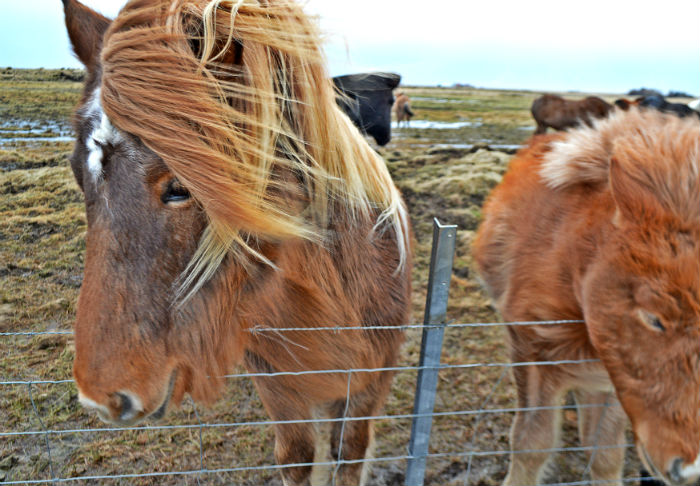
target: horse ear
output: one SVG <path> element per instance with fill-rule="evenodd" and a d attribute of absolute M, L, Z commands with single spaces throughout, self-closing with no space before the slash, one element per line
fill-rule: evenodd
<path fill-rule="evenodd" d="M 386 73 L 385 76 L 386 82 L 389 88 L 394 89 L 399 85 L 401 81 L 401 77 L 399 74 L 391 73 Z"/>
<path fill-rule="evenodd" d="M 64 7 L 65 21 L 69 37 L 76 55 L 89 71 L 93 71 L 98 64 L 104 34 L 112 21 L 75 0 L 62 0 Z"/>

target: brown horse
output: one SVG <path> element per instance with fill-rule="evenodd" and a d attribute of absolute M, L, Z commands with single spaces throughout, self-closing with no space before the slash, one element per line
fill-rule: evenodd
<path fill-rule="evenodd" d="M 411 118 L 414 116 L 414 112 L 412 110 L 410 106 L 410 98 L 404 93 L 398 93 L 395 100 L 393 108 L 394 113 L 396 117 L 397 123 L 397 127 L 401 125 L 401 122 L 405 122 L 405 125 L 408 126 Z"/>
<path fill-rule="evenodd" d="M 630 100 L 625 98 L 621 98 L 614 101 L 614 106 L 622 110 L 629 110 L 630 107 L 639 105 L 638 104 L 638 100 Z"/>
<path fill-rule="evenodd" d="M 112 22 L 73 0 L 64 0 L 67 29 L 75 51 L 88 70 L 84 93 L 74 119 L 78 139 L 70 164 L 85 196 L 88 222 L 85 274 L 78 304 L 74 372 L 81 404 L 96 410 L 103 419 L 123 425 L 163 415 L 170 404 L 179 403 L 185 393 L 204 403 L 215 399 L 225 374 L 240 362 L 252 373 L 336 370 L 340 372 L 254 377 L 255 385 L 271 418 L 297 423 L 276 425 L 275 459 L 283 465 L 328 461 L 327 454 L 352 462 L 337 469 L 336 484 L 361 484 L 364 459 L 373 434 L 370 421 L 331 422 L 324 433 L 307 419 L 376 416 L 390 389 L 391 372 L 341 372 L 350 369 L 394 366 L 403 333 L 375 327 L 408 323 L 410 302 L 410 260 L 408 219 L 403 202 L 383 162 L 339 109 L 325 68 L 317 29 L 296 3 L 285 1 L 131 0 Z M 308 484 L 311 466 L 283 468 L 285 484 Z M 314 332 L 304 328 L 351 326 L 344 332 Z"/>
<path fill-rule="evenodd" d="M 591 96 L 581 100 L 567 100 L 558 95 L 546 94 L 534 100 L 531 109 L 531 113 L 537 124 L 535 134 L 545 134 L 549 126 L 557 130 L 565 130 L 584 124 L 591 126 L 594 119 L 606 117 L 613 108 L 610 104 L 598 97 Z"/>
<path fill-rule="evenodd" d="M 565 134 L 537 136 L 515 157 L 501 184 L 495 189 L 484 207 L 484 220 L 474 243 L 475 260 L 499 311 L 507 321 L 582 320 L 586 323 L 509 326 L 511 356 L 513 363 L 591 359 L 596 362 L 513 367 L 520 407 L 529 409 L 516 413 L 511 436 L 511 462 L 505 485 L 537 484 L 549 453 L 532 451 L 555 448 L 560 427 L 560 413 L 555 409 L 568 391 L 572 391 L 578 405 L 594 405 L 579 408 L 579 432 L 584 446 L 612 446 L 592 454 L 591 473 L 593 479 L 620 481 L 624 455 L 624 445 L 625 413 L 631 420 L 641 458 L 649 470 L 675 484 L 690 483 L 700 476 L 700 122 L 632 108 L 628 112 L 617 110 L 610 118 Z"/>

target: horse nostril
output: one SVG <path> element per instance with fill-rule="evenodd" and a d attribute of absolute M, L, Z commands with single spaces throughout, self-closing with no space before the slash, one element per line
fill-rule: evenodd
<path fill-rule="evenodd" d="M 668 472 L 668 477 L 673 484 L 688 484 L 697 479 L 699 471 L 697 469 L 694 464 L 689 467 L 685 467 L 685 461 L 681 458 L 676 458 L 671 462 L 671 466 Z"/>
<path fill-rule="evenodd" d="M 119 401 L 119 421 L 129 421 L 136 417 L 137 414 L 142 411 L 140 404 L 134 403 L 134 399 L 130 395 L 120 392 L 118 392 L 115 394 Z"/>
<path fill-rule="evenodd" d="M 119 412 L 118 410 L 120 420 L 126 420 L 128 416 L 129 416 L 131 412 L 133 407 L 131 401 L 127 395 L 119 392 L 117 392 L 116 395 L 119 400 Z"/>

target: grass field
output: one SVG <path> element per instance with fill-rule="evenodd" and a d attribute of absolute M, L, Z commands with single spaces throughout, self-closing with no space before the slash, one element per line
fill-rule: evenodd
<path fill-rule="evenodd" d="M 76 428 L 105 429 L 105 424 L 81 410 L 74 383 L 6 384 L 13 381 L 70 380 L 74 346 L 70 334 L 31 336 L 0 336 L 0 388 L 0 481 L 46 480 L 51 477 L 145 474 L 227 468 L 273 465 L 273 435 L 270 426 L 236 425 L 199 430 L 198 424 L 230 424 L 267 420 L 249 379 L 231 379 L 224 397 L 207 411 L 186 400 L 181 409 L 170 412 L 162 424 L 195 426 L 177 429 L 75 432 Z M 82 197 L 69 168 L 71 112 L 80 95 L 80 71 L 0 71 L 0 332 L 70 331 L 82 277 L 85 225 Z M 475 278 L 469 247 L 481 216 L 481 205 L 490 190 L 500 179 L 514 150 L 534 129 L 528 108 L 538 93 L 466 89 L 406 88 L 418 120 L 449 123 L 450 128 L 403 128 L 395 131 L 393 142 L 380 150 L 408 204 L 416 236 L 415 253 L 413 322 L 421 322 L 425 297 L 433 217 L 459 226 L 456 258 L 450 292 L 449 319 L 462 323 L 499 321 Z M 429 459 L 427 485 L 496 485 L 504 478 L 508 457 L 499 453 L 466 459 L 464 451 L 507 451 L 510 413 L 489 413 L 479 416 L 458 414 L 435 419 L 430 452 L 456 454 Z M 440 373 L 436 412 L 453 412 L 514 407 L 514 388 L 509 374 L 497 367 L 477 367 L 466 370 L 446 370 Z M 454 364 L 507 362 L 504 330 L 498 326 L 447 331 L 442 363 Z M 255 470 L 232 473 L 154 476 L 81 481 L 77 484 L 259 484 L 280 485 L 276 470 Z M 405 455 L 411 428 L 410 420 L 385 420 L 378 421 L 376 458 Z M 416 372 L 398 373 L 385 412 L 389 415 L 412 413 Z M 556 455 L 547 482 L 576 481 L 586 478 L 584 455 L 569 453 Z M 404 460 L 376 462 L 371 485 L 403 485 Z M 420 332 L 409 331 L 400 364 L 408 366 L 418 364 Z M 564 444 L 576 445 L 576 414 L 568 410 L 564 415 Z M 637 465 L 630 451 L 627 474 L 635 478 Z M 45 436 L 28 433 L 45 430 L 66 431 Z"/>

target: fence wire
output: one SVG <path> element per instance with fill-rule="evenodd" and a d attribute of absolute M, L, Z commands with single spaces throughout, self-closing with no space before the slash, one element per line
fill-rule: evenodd
<path fill-rule="evenodd" d="M 565 446 L 535 450 L 478 450 L 477 441 L 481 426 L 491 417 L 536 411 L 580 411 L 585 409 L 607 407 L 609 403 L 583 404 L 569 404 L 535 407 L 506 407 L 492 406 L 491 401 L 512 368 L 530 366 L 586 365 L 595 363 L 599 360 L 586 359 L 512 363 L 506 362 L 442 363 L 436 366 L 402 366 L 322 370 L 280 371 L 265 373 L 244 372 L 224 375 L 229 380 L 259 377 L 278 377 L 317 374 L 347 374 L 347 390 L 342 417 L 335 417 L 291 420 L 260 420 L 211 422 L 201 417 L 193 400 L 189 399 L 196 423 L 171 425 L 144 425 L 124 427 L 92 427 L 63 429 L 47 428 L 34 399 L 36 386 L 64 385 L 74 386 L 73 379 L 38 379 L 1 377 L 0 386 L 25 386 L 39 428 L 31 430 L 1 430 L 0 436 L 9 439 L 37 437 L 42 439 L 48 460 L 47 471 L 50 477 L 43 479 L 35 478 L 0 480 L 1 484 L 49 484 L 147 478 L 192 477 L 199 486 L 207 475 L 275 471 L 293 467 L 324 466 L 331 468 L 333 484 L 341 466 L 364 462 L 372 464 L 381 463 L 395 463 L 415 459 L 411 454 L 391 455 L 352 460 L 344 458 L 342 448 L 346 425 L 353 422 L 370 420 L 391 422 L 410 421 L 420 417 L 428 417 L 432 419 L 471 418 L 471 436 L 462 451 L 431 451 L 425 457 L 432 460 L 466 461 L 463 484 L 468 485 L 473 475 L 473 462 L 480 458 L 495 458 L 499 461 L 508 461 L 503 456 L 533 452 L 550 453 L 582 453 L 590 455 L 583 474 L 589 473 L 594 456 L 609 449 L 633 449 L 633 444 L 581 446 Z M 50 439 L 62 436 L 92 436 L 96 434 L 151 431 L 171 432 L 187 430 L 197 432 L 197 443 L 199 468 L 189 470 L 60 477 L 56 472 Z M 349 416 L 351 381 L 354 375 L 365 373 L 394 372 L 417 372 L 424 369 L 465 371 L 463 370 L 501 368 L 500 375 L 489 392 L 479 403 L 478 408 L 443 411 L 434 411 L 428 414 L 406 413 L 395 413 L 372 416 Z M 206 453 L 203 437 L 206 430 L 234 429 L 245 427 L 268 427 L 298 424 L 332 424 L 341 423 L 337 460 L 292 464 L 270 464 L 208 468 L 205 461 Z M 446 330 L 516 326 L 574 325 L 584 323 L 577 320 L 539 322 L 507 322 L 451 323 L 440 326 L 413 324 L 401 326 L 323 326 L 311 328 L 295 328 L 275 329 L 259 328 L 249 329 L 250 333 L 283 332 L 353 332 L 371 330 L 422 330 L 428 327 L 441 327 Z M 45 336 L 72 336 L 72 331 L 20 331 L 0 333 L 5 338 L 31 338 Z M 606 482 L 583 479 L 575 482 L 552 483 L 548 486 L 573 486 Z M 636 482 L 643 478 L 624 478 L 625 483 Z"/>
<path fill-rule="evenodd" d="M 384 325 L 364 326 L 357 325 L 351 326 L 331 326 L 305 327 L 281 328 L 271 328 L 258 326 L 247 329 L 247 332 L 255 334 L 269 332 L 275 333 L 282 332 L 336 332 L 345 331 L 392 330 L 404 330 L 436 328 L 454 329 L 465 328 L 501 327 L 522 326 L 544 326 L 568 324 L 583 324 L 584 320 L 552 320 L 550 321 L 528 321 L 506 322 L 491 322 L 451 323 L 433 325 L 429 324 Z M 0 336 L 30 336 L 53 335 L 67 335 L 72 336 L 74 332 L 67 330 L 58 330 L 56 331 L 30 331 L 8 332 L 0 332 Z"/>

